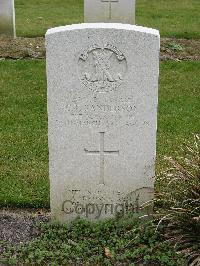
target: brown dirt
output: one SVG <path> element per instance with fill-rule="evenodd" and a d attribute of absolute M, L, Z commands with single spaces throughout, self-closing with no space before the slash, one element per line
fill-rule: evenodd
<path fill-rule="evenodd" d="M 18 37 L 20 38 L 13 39 L 2 37 L 0 37 L 0 58 L 3 59 L 16 59 L 29 58 L 33 58 L 37 59 L 46 57 L 45 56 L 45 48 L 44 39 L 43 37 L 31 38 L 24 38 Z"/>
<path fill-rule="evenodd" d="M 10 244 L 15 245 L 22 243 L 26 243 L 30 241 L 32 239 L 38 236 L 39 233 L 37 229 L 36 224 L 39 222 L 48 222 L 50 219 L 50 213 L 46 211 L 41 210 L 35 211 L 18 209 L 12 210 L 7 209 L 4 209 L 0 210 L 0 254 L 2 253 L 4 249 L 4 245 Z"/>
<path fill-rule="evenodd" d="M 169 60 L 177 60 L 175 61 L 184 60 L 191 60 L 189 61 L 198 60 L 199 62 L 200 58 L 200 39 L 190 40 L 185 39 L 165 38 L 161 38 L 161 54 L 160 56 L 162 61 Z M 180 45 L 180 48 L 182 48 L 182 50 L 174 50 L 171 48 L 175 45 Z"/>
<path fill-rule="evenodd" d="M 20 37 L 15 39 L 6 38 L 4 37 L 0 37 L 0 60 L 9 59 L 35 58 L 36 59 L 45 58 L 45 46 L 44 37 L 30 38 L 24 38 Z M 160 59 L 163 61 L 170 60 L 174 60 L 178 61 L 183 60 L 200 60 L 200 39 L 190 40 L 185 39 L 165 38 L 161 38 L 161 50 Z M 179 46 L 177 50 L 177 45 Z"/>

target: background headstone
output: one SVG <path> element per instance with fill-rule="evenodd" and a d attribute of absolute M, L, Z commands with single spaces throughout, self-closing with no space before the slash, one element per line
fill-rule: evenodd
<path fill-rule="evenodd" d="M 4 35 L 14 37 L 16 37 L 15 24 L 15 15 L 14 0 L 0 0 L 0 35 Z"/>
<path fill-rule="evenodd" d="M 53 217 L 61 221 L 69 221 L 78 216 L 94 219 L 100 219 L 113 216 L 121 210 L 123 212 L 130 208 L 136 211 L 141 204 L 153 198 L 155 155 L 156 157 L 156 139 L 159 59 L 159 31 L 141 27 L 122 24 L 101 24 L 84 24 L 61 27 L 48 30 L 46 36 L 47 58 L 48 102 L 49 165 L 50 169 L 51 197 L 51 209 Z"/>
<path fill-rule="evenodd" d="M 87 22 L 91 23 L 100 22 L 114 22 L 118 23 L 135 24 L 135 0 L 84 0 L 84 21 Z"/>

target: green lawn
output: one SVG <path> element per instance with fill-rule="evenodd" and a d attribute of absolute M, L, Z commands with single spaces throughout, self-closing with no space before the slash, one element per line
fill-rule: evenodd
<path fill-rule="evenodd" d="M 1 140 L 0 145 L 0 158 L 1 162 L 0 177 L 0 205 L 4 206 L 49 207 L 48 160 L 47 134 L 46 93 L 45 64 L 44 60 L 22 60 L 18 61 L 1 61 L 0 64 L 0 101 L 1 108 L 0 121 L 1 129 L 0 136 Z M 200 62 L 166 62 L 161 64 L 160 82 L 158 132 L 158 152 L 157 169 L 164 168 L 163 157 L 166 155 L 174 155 L 181 152 L 180 145 L 184 143 L 184 139 L 192 139 L 192 133 L 196 133 L 200 131 L 199 117 L 200 110 L 199 105 L 200 99 L 199 82 Z"/>
<path fill-rule="evenodd" d="M 193 134 L 200 133 L 200 91 L 199 87 L 200 81 L 200 62 L 176 62 L 170 61 L 166 63 L 161 63 L 160 76 L 160 88 L 159 99 L 158 120 L 157 155 L 158 164 L 157 165 L 157 169 L 164 168 L 163 159 L 165 155 L 172 155 L 176 157 L 181 154 L 183 148 L 179 145 L 184 145 L 186 140 L 193 141 Z"/>
<path fill-rule="evenodd" d="M 0 200 L 1 204 L 5 205 L 9 204 L 19 206 L 27 205 L 28 206 L 48 206 L 48 196 L 49 192 L 48 181 L 48 162 L 47 137 L 46 93 L 45 66 L 44 61 L 36 61 L 22 60 L 20 61 L 6 61 L 0 63 L 0 101 L 1 107 L 0 122 L 1 128 L 0 139 L 1 137 L 0 150 L 1 165 L 0 174 Z"/>
<path fill-rule="evenodd" d="M 199 28 L 200 22 L 200 4 L 199 0 L 136 0 L 136 24 L 159 29 L 162 36 L 170 36 L 190 38 L 200 38 L 200 32 Z M 24 0 L 15 0 L 17 33 L 18 36 L 40 36 L 44 35 L 47 29 L 52 27 L 83 22 L 83 0 L 34 0 L 30 1 Z"/>

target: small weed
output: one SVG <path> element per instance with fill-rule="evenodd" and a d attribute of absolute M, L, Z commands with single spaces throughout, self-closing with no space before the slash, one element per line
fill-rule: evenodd
<path fill-rule="evenodd" d="M 167 46 L 167 48 L 173 51 L 182 51 L 184 49 L 181 45 L 174 43 L 169 43 Z"/>

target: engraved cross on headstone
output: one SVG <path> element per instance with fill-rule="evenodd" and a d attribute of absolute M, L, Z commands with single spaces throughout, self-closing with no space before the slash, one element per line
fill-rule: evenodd
<path fill-rule="evenodd" d="M 105 159 L 105 155 L 119 155 L 119 150 L 115 151 L 106 151 L 104 147 L 104 140 L 105 132 L 100 132 L 100 149 L 95 151 L 90 151 L 86 149 L 83 150 L 89 155 L 100 155 L 100 184 L 105 184 L 104 175 L 105 166 L 104 165 Z"/>
<path fill-rule="evenodd" d="M 101 2 L 109 3 L 109 19 L 111 19 L 112 13 L 112 3 L 115 3 L 120 1 L 118 0 L 101 0 Z"/>

